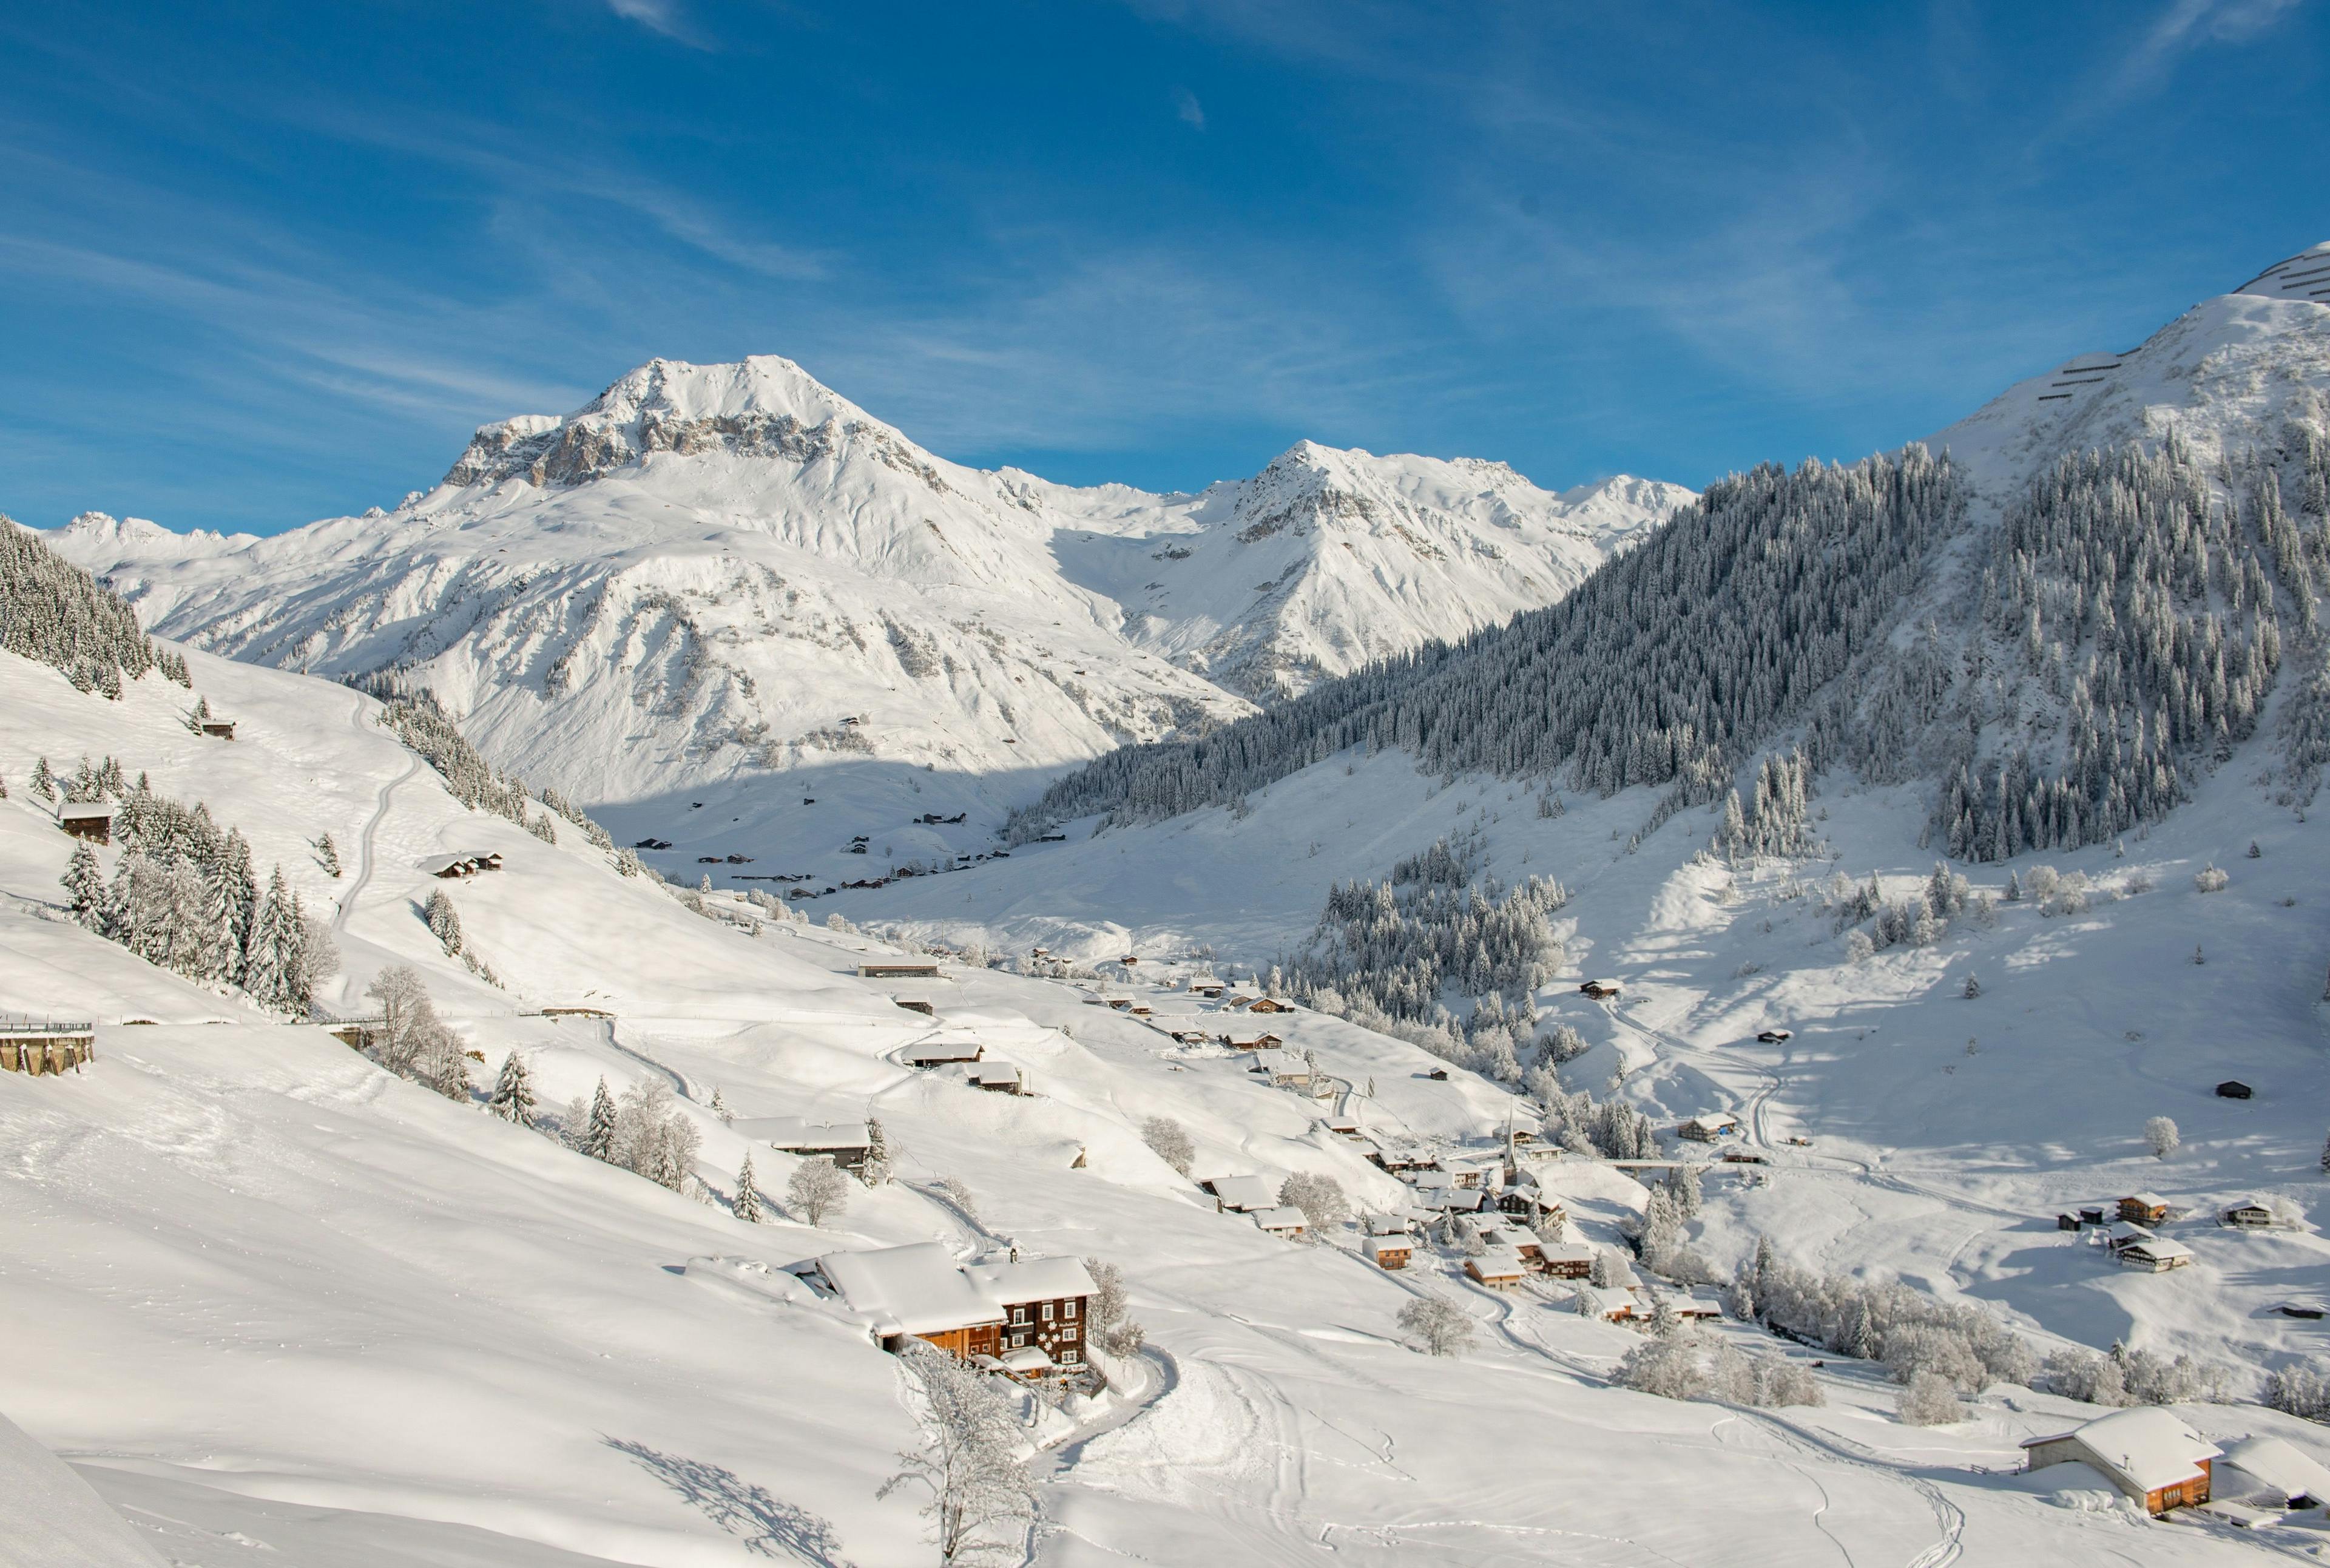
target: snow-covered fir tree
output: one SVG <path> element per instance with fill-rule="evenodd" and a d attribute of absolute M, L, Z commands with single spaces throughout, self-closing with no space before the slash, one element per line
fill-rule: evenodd
<path fill-rule="evenodd" d="M 748 1148 L 737 1175 L 735 1191 L 732 1204 L 732 1212 L 736 1219 L 750 1224 L 762 1224 L 764 1216 L 751 1153 Z"/>
<path fill-rule="evenodd" d="M 529 1069 L 522 1053 L 514 1050 L 507 1053 L 495 1086 L 488 1098 L 488 1107 L 494 1116 L 529 1128 L 535 1126 L 535 1099 Z"/>
<path fill-rule="evenodd" d="M 57 556 L 39 536 L 0 515 L 0 649 L 60 669 L 79 689 L 119 698 L 125 685 L 156 667 L 156 651 L 129 606 L 85 571 Z M 183 674 L 183 663 L 173 661 L 171 678 Z"/>

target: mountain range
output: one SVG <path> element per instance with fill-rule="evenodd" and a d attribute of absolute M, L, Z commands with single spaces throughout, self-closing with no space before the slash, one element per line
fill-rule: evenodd
<path fill-rule="evenodd" d="M 1551 602 L 1691 497 L 1682 487 L 1622 476 L 1554 495 L 1501 464 L 1295 446 L 1254 477 L 1185 495 L 1056 485 L 1016 470 L 974 470 L 936 457 L 779 357 L 710 366 L 652 361 L 570 416 L 523 416 L 482 427 L 440 482 L 388 511 L 325 520 L 268 537 L 187 534 L 91 513 L 63 528 L 56 547 L 101 575 L 163 633 L 243 660 L 336 677 L 382 677 L 430 689 L 496 760 L 588 802 L 607 803 L 837 761 L 870 759 L 964 777 L 1056 768 L 1122 744 L 1198 732 L 1378 658 Z"/>

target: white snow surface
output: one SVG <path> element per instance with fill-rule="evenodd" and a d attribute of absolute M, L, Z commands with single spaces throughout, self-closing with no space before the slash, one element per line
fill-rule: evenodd
<path fill-rule="evenodd" d="M 242 721 L 235 742 L 197 739 L 177 723 L 188 695 L 149 676 L 118 704 L 75 691 L 57 672 L 1 654 L 0 1009 L 98 1017 L 99 1058 L 77 1077 L 0 1076 L 0 1317 L 12 1326 L 0 1409 L 77 1469 L 160 1554 L 186 1564 L 909 1563 L 930 1560 L 911 1497 L 874 1495 L 918 1432 L 899 1369 L 846 1309 L 785 1269 L 826 1252 L 934 1241 L 956 1257 L 1100 1258 L 1122 1265 L 1151 1347 L 1116 1373 L 1118 1395 L 1043 1418 L 1041 1563 L 1288 1561 L 1327 1545 L 1356 1563 L 1893 1561 L 2212 1562 L 2246 1549 L 2207 1533 L 2096 1520 L 2003 1482 L 2020 1438 L 2072 1424 L 2079 1407 L 2010 1390 L 1953 1430 L 1900 1428 L 1877 1370 L 1832 1364 L 1825 1409 L 1754 1411 L 1659 1401 L 1603 1385 L 1634 1333 L 1577 1316 L 1564 1291 L 1470 1287 L 1456 1253 L 1426 1244 L 1399 1274 L 1366 1261 L 1353 1224 L 1306 1245 L 1223 1213 L 1141 1144 L 1141 1121 L 1167 1114 L 1190 1130 L 1200 1172 L 1333 1174 L 1362 1210 L 1404 1207 L 1408 1194 L 1324 1125 L 1340 1108 L 1376 1136 L 1457 1153 L 1494 1149 L 1514 1102 L 1462 1069 L 1437 1082 L 1413 1047 L 1298 1010 L 1272 1022 L 1352 1093 L 1338 1103 L 1273 1088 L 1217 1047 L 1188 1048 L 1066 984 L 947 965 L 936 1025 L 971 1028 L 1038 1075 L 1038 1098 L 997 1097 L 895 1060 L 932 1024 L 853 973 L 879 946 L 797 924 L 750 935 L 704 917 L 572 841 L 554 848 L 456 804 L 342 688 L 194 654 L 197 689 Z M 386 1075 L 328 1036 L 156 972 L 54 916 L 68 841 L 23 788 L 33 757 L 106 754 L 244 831 L 339 927 L 349 966 L 327 1001 L 348 1007 L 379 963 L 414 963 L 490 1077 L 507 1050 L 527 1050 L 545 1106 L 660 1072 L 702 1131 L 698 1203 Z M 1947 1121 L 1895 1173 L 1836 1155 L 1737 1195 L 1710 1181 L 1710 1245 L 1750 1218 L 1815 1259 L 1840 1208 L 1860 1211 L 1866 1247 L 1827 1254 L 1957 1278 L 1927 1248 L 1972 1240 L 1963 1288 L 2034 1303 L 2098 1275 L 2119 1290 L 2191 1291 L 2188 1332 L 2236 1298 L 2214 1278 L 2123 1280 L 2069 1250 L 2034 1290 L 2011 1285 L 2041 1239 L 2023 1221 L 1927 1193 L 2028 1178 L 1983 1174 L 2002 1151 L 1925 1152 L 1963 1136 Z M 715 1088 L 739 1117 L 882 1118 L 901 1174 L 816 1231 L 788 1220 L 747 1228 L 719 1204 L 749 1145 L 706 1109 Z M 1641 1080 L 1708 1107 L 1760 1072 L 1674 1034 L 1699 988 L 1653 986 L 1653 1015 L 1627 1027 Z M 1873 1120 L 1839 1042 L 1793 1009 L 1799 1061 L 1756 1116 L 1757 1127 L 1835 1119 L 1840 1151 Z M 498 849 L 506 869 L 450 886 L 470 941 L 508 986 L 488 988 L 439 952 L 418 912 L 421 853 L 455 845 Z M 1660 920 L 1596 955 L 1642 984 L 1685 960 L 1705 899 L 1676 888 Z M 1399 1343 L 1397 1309 L 1421 1292 L 1457 1303 L 1483 1335 L 1470 1355 L 1435 1361 Z M 1571 1201 L 1576 1232 L 1608 1246 L 1628 1178 L 1581 1165 Z M 2300 1423 L 2247 1409 L 2187 1412 L 2212 1433 L 2269 1430 L 2310 1447 Z M 2312 1259 L 2309 1234 L 2226 1238 L 2237 1246 Z M 345 847 L 336 882 L 304 850 L 326 830 Z M 755 1149 L 763 1191 L 781 1194 L 791 1158 Z M 543 1003 L 602 1006 L 611 1020 L 529 1017 Z M 2311 1083 L 2292 1065 L 2251 1115 Z M 1729 1325 L 1716 1329 L 1768 1354 L 1804 1354 Z M 2093 1164 L 2060 1180 L 2082 1189 L 2116 1179 Z M 938 1190 L 942 1176 L 970 1188 L 975 1215 Z M 2146 1164 L 2149 1185 L 2210 1183 Z M 2187 1148 L 2223 1141 L 2193 1117 Z"/>

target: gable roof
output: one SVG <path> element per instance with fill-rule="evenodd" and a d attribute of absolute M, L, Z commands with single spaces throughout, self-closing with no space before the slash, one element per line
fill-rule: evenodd
<path fill-rule="evenodd" d="M 2286 1500 L 2307 1496 L 2320 1502 L 2330 1502 L 2330 1469 L 2286 1440 L 2274 1437 L 2251 1435 L 2232 1441 L 2225 1451 L 2226 1462 L 2282 1494 Z"/>
<path fill-rule="evenodd" d="M 964 1271 L 980 1289 L 999 1305 L 1007 1307 L 1026 1302 L 1094 1295 L 1098 1289 L 1082 1261 L 1070 1256 L 968 1265 Z"/>
<path fill-rule="evenodd" d="M 898 1247 L 829 1254 L 819 1260 L 819 1270 L 853 1309 L 868 1316 L 886 1332 L 916 1334 L 1004 1321 L 1002 1308 L 974 1284 L 941 1243 L 924 1242 Z"/>
<path fill-rule="evenodd" d="M 1264 1176 L 1249 1174 L 1212 1178 L 1204 1183 L 1224 1205 L 1236 1210 L 1259 1210 L 1275 1207 L 1277 1203 L 1277 1189 Z"/>
<path fill-rule="evenodd" d="M 2222 1450 L 2199 1436 L 2167 1410 L 2158 1407 L 2135 1407 L 2117 1411 L 2064 1433 L 2023 1440 L 2024 1449 L 2070 1438 L 2091 1457 L 2094 1463 L 2136 1491 L 2145 1493 L 2184 1481 L 2198 1473 L 2202 1461 L 2222 1457 Z"/>
<path fill-rule="evenodd" d="M 738 1118 L 729 1125 L 744 1137 L 761 1139 L 778 1150 L 863 1149 L 871 1146 L 869 1127 L 866 1122 L 816 1122 L 791 1117 Z"/>
<path fill-rule="evenodd" d="M 1275 1207 L 1255 1212 L 1253 1217 L 1258 1226 L 1266 1231 L 1302 1229 L 1308 1225 L 1307 1217 L 1302 1210 L 1293 1207 Z"/>

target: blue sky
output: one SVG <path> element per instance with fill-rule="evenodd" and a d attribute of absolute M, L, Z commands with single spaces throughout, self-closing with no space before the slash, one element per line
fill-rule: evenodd
<path fill-rule="evenodd" d="M 945 457 L 1173 489 L 1251 472 L 1293 441 L 1503 459 L 1549 487 L 1629 470 L 1694 483 L 1766 458 L 1852 457 L 1931 432 L 2012 381 L 2088 348 L 2124 348 L 2188 305 L 2330 233 L 2325 7 L 2297 0 L 1827 6 L 1285 0 L 826 6 L 762 0 L 504 0 L 496 5 L 66 3 L 0 18 L 0 509 L 43 526 L 90 507 L 190 526 L 270 530 L 384 503 L 436 480 L 482 420 L 573 408 L 637 362 L 781 353 Z"/>

